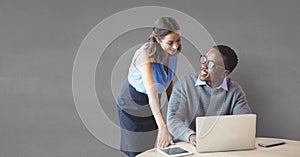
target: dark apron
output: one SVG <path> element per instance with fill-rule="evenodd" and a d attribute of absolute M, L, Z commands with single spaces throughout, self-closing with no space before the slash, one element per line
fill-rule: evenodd
<path fill-rule="evenodd" d="M 129 84 L 128 80 L 126 79 L 119 93 L 118 98 L 118 103 L 117 107 L 121 130 L 121 143 L 120 147 L 123 152 L 142 152 L 152 148 L 154 148 L 157 135 L 157 125 L 151 111 L 150 106 L 148 100 L 148 96 L 135 90 L 135 88 Z"/>

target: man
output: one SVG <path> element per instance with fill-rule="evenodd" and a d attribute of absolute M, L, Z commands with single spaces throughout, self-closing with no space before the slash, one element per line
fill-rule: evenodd
<path fill-rule="evenodd" d="M 247 114 L 252 112 L 249 106 L 244 92 L 238 83 L 229 79 L 227 76 L 233 71 L 237 64 L 238 60 L 236 53 L 230 47 L 223 45 L 217 45 L 207 52 L 207 55 L 200 55 L 200 73 L 196 73 L 188 75 L 182 77 L 175 83 L 169 103 L 167 115 L 167 124 L 170 132 L 173 136 L 175 140 L 179 140 L 191 143 L 192 145 L 196 145 L 196 138 L 195 129 L 196 117 L 203 116 L 229 115 L 236 114 Z"/>

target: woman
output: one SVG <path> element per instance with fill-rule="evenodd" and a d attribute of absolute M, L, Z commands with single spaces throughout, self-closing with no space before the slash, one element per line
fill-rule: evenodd
<path fill-rule="evenodd" d="M 173 144 L 172 137 L 169 132 L 161 111 L 159 99 L 162 93 L 166 91 L 168 99 L 170 97 L 173 85 L 173 79 L 175 75 L 177 63 L 177 54 L 181 49 L 181 39 L 180 28 L 176 20 L 170 17 L 160 17 L 154 24 L 153 30 L 147 42 L 136 51 L 129 69 L 128 78 L 123 85 L 118 96 L 118 111 L 121 129 L 121 150 L 129 157 L 134 156 L 146 150 L 154 147 L 156 141 L 156 146 L 161 148 Z"/>

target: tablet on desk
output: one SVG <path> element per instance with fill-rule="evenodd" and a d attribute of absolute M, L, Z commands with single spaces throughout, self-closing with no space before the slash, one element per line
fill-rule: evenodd
<path fill-rule="evenodd" d="M 166 155 L 170 157 L 177 157 L 187 155 L 189 155 L 193 153 L 179 146 L 171 146 L 169 147 L 160 149 L 158 149 Z"/>

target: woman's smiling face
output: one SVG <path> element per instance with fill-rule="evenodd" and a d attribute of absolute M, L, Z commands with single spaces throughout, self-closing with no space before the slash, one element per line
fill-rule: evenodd
<path fill-rule="evenodd" d="M 180 31 L 177 31 L 173 32 L 167 35 L 162 39 L 161 39 L 159 43 L 165 53 L 168 53 L 169 55 L 173 55 L 177 53 L 178 51 L 178 49 L 181 45 L 181 36 Z"/>

